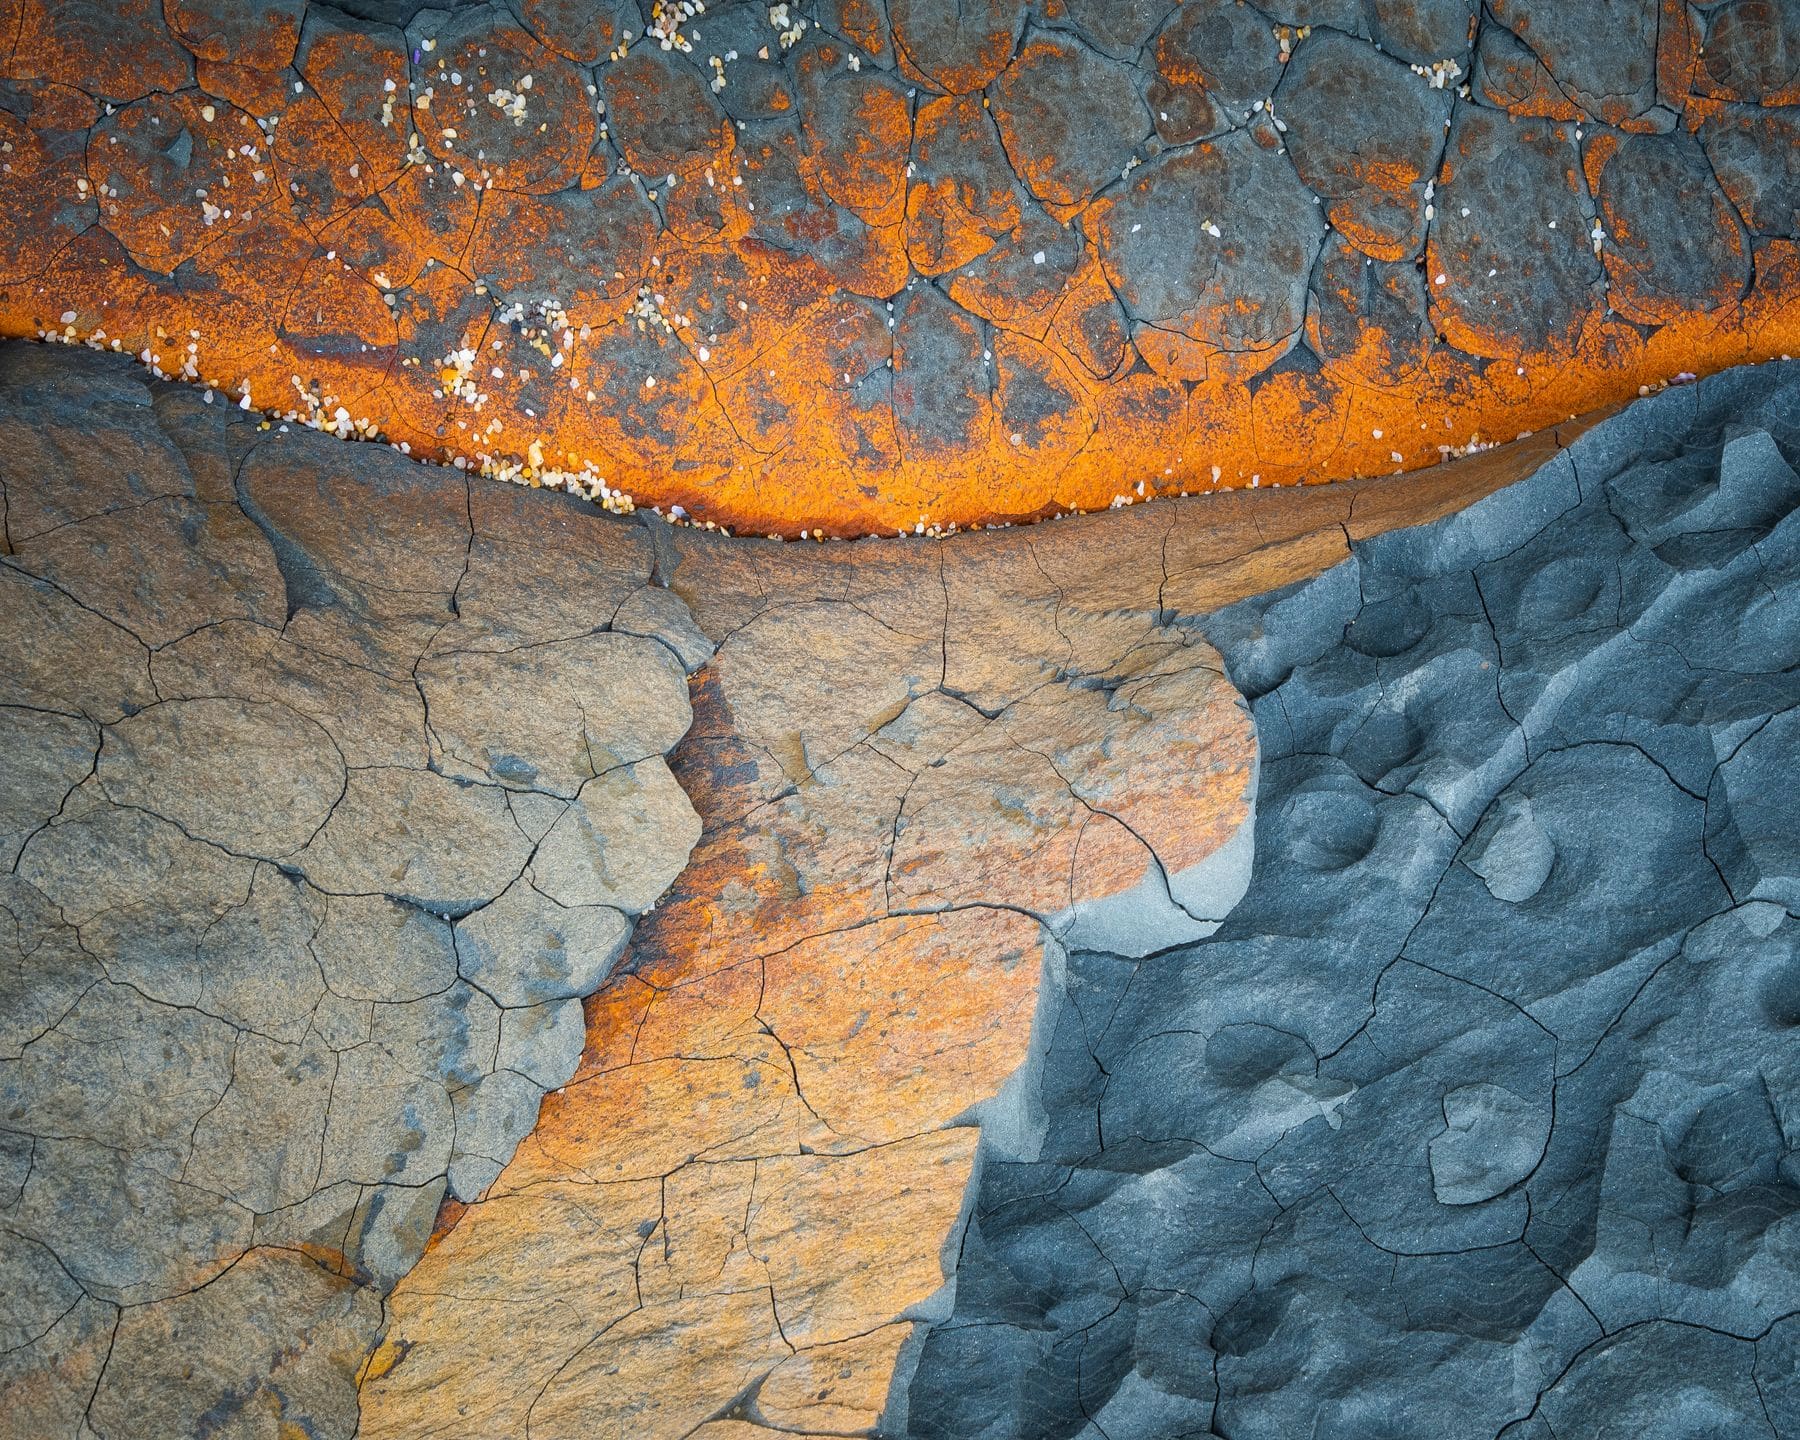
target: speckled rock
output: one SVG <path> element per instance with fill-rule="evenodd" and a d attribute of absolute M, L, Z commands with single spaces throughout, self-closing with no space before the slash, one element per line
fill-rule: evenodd
<path fill-rule="evenodd" d="M 1424 237 L 1427 189 L 1435 179 L 1452 93 L 1432 87 L 1400 62 L 1351 37 L 1326 33 L 1302 46 L 1286 69 L 1276 98 L 1289 129 L 1288 145 L 1302 179 L 1310 190 L 1323 199 L 1330 222 L 1364 253 L 1378 260 L 1397 261 L 1417 253 Z"/>
<path fill-rule="evenodd" d="M 1602 309 L 1602 267 L 1591 242 L 1592 207 L 1585 194 L 1574 126 L 1464 107 L 1453 118 L 1435 201 L 1438 216 L 1429 234 L 1424 267 L 1434 321 L 1460 348 L 1496 359 L 1523 360 L 1570 341 Z"/>
<path fill-rule="evenodd" d="M 722 0 L 706 9 L 672 0 L 255 0 L 8 0 L 0 15 L 0 334 L 113 348 L 267 415 L 403 445 L 409 454 L 761 535 L 856 537 L 1030 521 L 1135 499 L 1419 471 L 1453 453 L 1555 426 L 1687 375 L 1800 352 L 1793 117 L 1800 104 L 1800 24 L 1784 0 L 854 0 Z M 118 514 L 119 544 L 140 543 L 147 590 L 167 538 L 197 517 L 144 460 L 141 530 Z M 1342 240 L 1384 271 L 1351 285 L 1330 256 Z"/>
<path fill-rule="evenodd" d="M 1216 362 L 1225 374 L 1249 374 L 1277 359 L 1299 334 L 1307 302 L 1305 280 L 1326 232 L 1320 208 L 1286 161 L 1245 129 L 1187 150 L 1172 152 L 1131 174 L 1120 194 L 1100 202 L 1097 230 L 1103 267 L 1133 320 L 1133 335 L 1146 362 L 1159 372 L 1197 380 L 1207 378 Z M 1196 288 L 1197 274 L 1208 278 Z"/>

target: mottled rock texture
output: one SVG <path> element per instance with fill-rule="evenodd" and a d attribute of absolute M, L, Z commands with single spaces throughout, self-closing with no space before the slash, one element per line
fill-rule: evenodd
<path fill-rule="evenodd" d="M 318 0 L 5 0 L 0 18 L 0 333 L 117 345 L 159 369 L 346 434 L 379 433 L 420 453 L 688 512 L 735 528 L 848 535 L 1024 519 L 1128 498 L 1389 473 L 1554 424 L 1691 373 L 1800 351 L 1796 128 L 1800 114 L 1800 14 L 1791 0 L 794 0 L 595 0 Z"/>
<path fill-rule="evenodd" d="M 0 1056 L 5 1434 L 39 1437 L 469 1432 L 471 1421 L 644 1434 L 706 1418 L 754 1380 L 758 1422 L 867 1426 L 881 1410 L 915 1314 L 941 1313 L 942 1251 L 965 1201 L 979 1122 L 993 1145 L 1030 1147 L 1044 1118 L 1007 1080 L 1030 1052 L 1041 974 L 1073 943 L 1137 950 L 1206 933 L 1246 881 L 1255 756 L 1248 718 L 1190 617 L 1333 565 L 1352 538 L 1441 513 L 1530 471 L 1561 443 L 1555 434 L 1414 480 L 1219 497 L 946 542 L 793 547 L 673 531 L 273 427 L 182 388 L 146 387 L 124 360 L 14 345 L 0 350 L 4 785 L 7 1052 Z M 681 864 L 697 828 L 683 785 L 706 823 L 690 872 L 639 929 L 630 972 L 601 986 L 641 910 Z M 438 1244 L 404 1292 L 389 1291 L 416 1261 L 437 1217 Z"/>
<path fill-rule="evenodd" d="M 915 1434 L 923 1436 L 1474 1435 L 1793 1433 L 1795 942 L 1797 377 L 1776 366 L 1668 392 L 1573 442 L 1573 429 L 1407 479 L 1193 500 L 942 542 L 791 546 L 680 531 L 274 427 L 98 356 L 0 348 L 4 989 L 0 1092 L 0 1434 L 36 1437 Z"/>
<path fill-rule="evenodd" d="M 704 658 L 680 602 L 649 584 L 654 552 L 644 531 L 571 500 L 497 486 L 306 432 L 283 434 L 186 389 L 150 388 L 119 360 L 0 347 L 0 747 L 0 1433 L 10 1437 L 348 1436 L 356 1431 L 358 1370 L 381 1332 L 385 1293 L 419 1259 L 444 1196 L 471 1199 L 494 1179 L 582 1054 L 582 1007 L 698 838 L 699 820 L 662 759 L 691 723 L 684 661 Z"/>
<path fill-rule="evenodd" d="M 1252 705 L 1262 757 L 1253 873 L 1245 897 L 1211 938 L 1140 958 L 1072 951 L 1024 1087 L 1044 1109 L 1042 1143 L 1028 1156 L 987 1154 L 955 1260 L 955 1304 L 899 1378 L 892 1411 L 918 1437 L 1284 1440 L 1300 1435 L 1448 1440 L 1800 1435 L 1795 1368 L 1800 1322 L 1800 832 L 1792 799 L 1800 758 L 1800 365 L 1737 372 L 1647 400 L 1592 431 L 1527 479 L 1437 523 L 1357 541 L 1352 557 L 1313 580 L 1219 610 L 1199 623 Z"/>

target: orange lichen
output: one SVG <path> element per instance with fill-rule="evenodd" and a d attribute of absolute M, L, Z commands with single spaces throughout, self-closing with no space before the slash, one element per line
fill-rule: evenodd
<path fill-rule="evenodd" d="M 390 1328 L 362 1376 L 362 1433 L 413 1437 L 450 1424 L 475 1433 L 633 1437 L 867 1431 L 881 1414 L 914 1313 L 943 1282 L 982 1124 L 1030 1111 L 988 1108 L 1027 1055 L 1045 957 L 1040 919 L 1198 866 L 1245 823 L 1255 761 L 1248 723 L 1210 650 L 1168 622 L 1313 574 L 1345 557 L 1347 540 L 1441 515 L 1539 466 L 1567 436 L 1546 435 L 1419 478 L 1202 502 L 947 546 L 776 549 L 685 541 L 676 584 L 721 648 L 697 686 L 695 727 L 673 761 L 706 826 L 687 872 L 636 933 L 631 964 L 588 1001 L 584 1059 L 500 1178 L 476 1204 L 446 1207 L 427 1256 L 389 1299 Z"/>
<path fill-rule="evenodd" d="M 1022 43 L 1013 5 L 891 6 L 892 36 L 874 8 L 845 0 L 834 29 L 770 27 L 767 51 L 705 66 L 548 0 L 524 6 L 525 25 L 468 12 L 425 46 L 390 30 L 290 10 L 252 45 L 200 5 L 133 2 L 103 27 L 85 6 L 23 5 L 5 71 L 20 99 L 0 117 L 0 194 L 12 219 L 0 248 L 0 332 L 114 346 L 273 416 L 403 445 L 412 454 L 762 532 L 848 535 L 993 524 L 1177 493 L 1418 469 L 1452 450 L 1512 437 L 1683 376 L 1800 350 L 1792 240 L 1746 236 L 1722 194 L 1695 204 L 1685 240 L 1607 190 L 1621 142 L 1663 144 L 1634 113 L 1587 122 L 1519 42 L 1482 70 L 1483 117 L 1517 118 L 1502 143 L 1541 155 L 1571 217 L 1497 265 L 1479 214 L 1451 235 L 1472 142 L 1458 127 L 1434 176 L 1398 151 L 1345 160 L 1327 244 L 1406 269 L 1406 247 L 1365 214 L 1428 213 L 1419 300 L 1389 271 L 1367 293 L 1324 263 L 1302 308 L 1283 318 L 1218 266 L 1271 265 L 1299 280 L 1313 263 L 1305 245 L 1242 214 L 1190 215 L 1204 237 L 1182 303 L 1156 315 L 1123 307 L 1145 273 L 1118 208 L 1155 183 L 1227 184 L 1246 160 L 1179 23 L 1158 34 L 1145 121 L 1200 143 L 1104 179 L 1059 111 L 1069 66 L 1112 64 L 1054 32 Z M 1755 5 L 1699 22 L 1675 4 L 1657 42 L 1656 92 L 1694 128 L 1730 122 L 1729 104 L 1788 93 L 1758 49 Z M 740 126 L 720 104 L 748 67 L 771 122 Z M 1680 246 L 1725 261 L 1710 285 L 1655 273 Z M 1264 106 L 1250 129 L 1265 155 L 1294 140 Z M 1266 36 L 1270 64 L 1322 42 L 1293 31 Z M 107 59 L 122 32 L 142 63 L 127 74 Z M 1146 406 L 1146 367 L 1182 388 Z M 1304 344 L 1294 376 L 1261 376 Z M 1568 256 L 1597 252 L 1578 284 Z"/>

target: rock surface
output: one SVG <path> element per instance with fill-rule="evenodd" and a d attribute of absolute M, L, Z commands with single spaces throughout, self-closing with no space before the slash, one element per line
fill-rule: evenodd
<path fill-rule="evenodd" d="M 1784 0 L 1117 0 L 718 0 L 702 11 L 683 0 L 443 0 L 8 0 L 0 15 L 0 333 L 111 346 L 270 413 L 630 504 L 630 498 L 756 532 L 862 534 L 1029 519 L 1144 497 L 1388 473 L 1553 425 L 1690 374 L 1800 351 L 1795 129 L 1800 120 L 1800 14 Z"/>
<path fill-rule="evenodd" d="M 718 651 L 697 685 L 696 724 L 674 764 L 707 824 L 689 870 L 636 935 L 631 966 L 590 1001 L 587 1058 L 495 1187 L 456 1218 L 388 1303 L 392 1322 L 363 1387 L 362 1434 L 408 1436 L 472 1425 L 498 1434 L 741 1437 L 778 1431 L 891 1432 L 894 1370 L 911 1368 L 921 1320 L 944 1314 L 945 1250 L 966 1204 L 978 1134 L 993 1153 L 1028 1154 L 1042 1141 L 1042 1107 L 1012 1079 L 1030 1059 L 1069 944 L 1104 944 L 1137 953 L 1208 932 L 1241 891 L 1250 854 L 1255 745 L 1209 646 L 1181 619 L 1331 565 L 1357 536 L 1457 505 L 1534 467 L 1558 442 L 1546 435 L 1531 449 L 1435 476 L 1444 488 L 1382 483 L 1209 499 L 934 543 L 794 547 L 668 531 L 671 584 Z"/>
<path fill-rule="evenodd" d="M 1024 1145 L 1040 1122 L 1005 1086 L 1029 1046 L 1046 940 L 1141 946 L 1205 932 L 1246 876 L 1254 744 L 1210 648 L 1170 622 L 1333 564 L 1353 536 L 1456 507 L 1552 454 L 1556 436 L 1412 481 L 1215 498 L 959 542 L 787 547 L 637 526 L 573 503 L 279 430 L 183 389 L 145 387 L 122 359 L 0 347 L 6 633 L 0 662 L 9 1037 L 1 1059 L 6 1427 L 25 1435 L 188 1435 L 202 1422 L 246 1434 L 349 1435 L 368 1354 L 365 1427 L 404 1411 L 408 1386 L 495 1315 L 508 1344 L 523 1333 L 477 1294 L 536 1294 L 555 1244 L 498 1174 L 550 1091 L 581 1070 L 509 1177 L 618 1151 L 675 1175 L 648 1218 L 684 1227 L 686 1249 L 652 1273 L 636 1229 L 603 1233 L 665 1289 L 621 1332 L 677 1411 L 729 1375 L 771 1369 L 769 1290 L 736 1291 L 729 1325 L 706 1285 L 749 1264 L 708 1175 L 753 1175 L 783 1258 L 784 1324 L 856 1337 L 789 1361 L 760 1391 L 763 1416 L 803 1412 L 811 1365 L 842 1371 L 844 1415 L 879 1411 L 912 1301 L 932 1296 L 968 1180 L 977 1120 Z M 639 932 L 634 973 L 593 994 L 694 839 L 695 815 L 660 755 L 688 723 L 683 673 L 711 657 L 697 725 L 673 760 L 707 823 L 691 872 Z M 437 1217 L 436 1267 L 497 1239 L 526 1248 L 523 1268 L 457 1267 L 458 1307 L 390 1289 L 417 1261 Z M 690 1342 L 720 1367 L 704 1385 L 653 1357 Z M 584 1208 L 645 1197 L 637 1182 L 572 1192 Z M 567 1256 L 564 1274 L 618 1278 L 618 1262 Z M 871 1287 L 861 1255 L 879 1244 L 894 1268 Z M 494 1404 L 517 1405 L 519 1388 L 489 1368 Z M 409 1361 L 399 1320 L 433 1332 Z M 633 1045 L 658 1064 L 608 1065 Z"/>
<path fill-rule="evenodd" d="M 961 544 L 878 542 L 826 548 L 680 535 L 672 583 L 717 651 L 699 680 L 695 728 L 675 764 L 708 824 L 691 866 L 636 937 L 631 964 L 590 1002 L 587 1057 L 498 1182 L 457 1218 L 389 1301 L 390 1324 L 363 1388 L 362 1435 L 679 1436 L 729 1410 L 745 1426 L 863 1432 L 880 1422 L 897 1358 L 943 1283 L 942 1251 L 963 1206 L 978 1138 L 1030 1148 L 1042 1117 L 1006 1088 L 1029 1051 L 1041 982 L 1075 936 L 1188 937 L 1209 932 L 1244 887 L 1257 758 L 1247 718 L 1206 642 L 1165 622 L 1159 552 L 1140 548 L 1121 572 L 1097 568 L 1076 534 L 1055 528 Z"/>
<path fill-rule="evenodd" d="M 942 542 L 791 546 L 676 530 L 277 429 L 96 356 L 0 348 L 7 781 L 0 789 L 11 1036 L 0 1059 L 0 1433 L 39 1436 L 562 1434 L 1287 1435 L 1325 1415 L 1335 1433 L 1586 1434 L 1600 1415 L 1786 1435 L 1795 1326 L 1788 1061 L 1797 854 L 1784 797 L 1794 763 L 1795 376 L 1774 366 L 1668 393 L 1574 442 L 1573 429 L 1407 479 L 1193 500 Z"/>
<path fill-rule="evenodd" d="M 0 353 L 4 554 L 0 556 L 0 724 L 8 770 L 0 786 L 0 935 L 0 1432 L 10 1437 L 354 1434 L 357 1370 L 383 1326 L 383 1296 L 420 1256 L 444 1195 L 473 1199 L 499 1172 L 582 1054 L 582 1004 L 625 948 L 634 923 L 683 866 L 700 824 L 663 759 L 691 722 L 683 653 L 692 623 L 658 624 L 640 602 L 631 634 L 608 625 L 650 585 L 649 538 L 574 501 L 488 485 L 372 448 L 349 453 L 320 435 L 277 431 L 189 391 L 147 388 L 122 362 L 7 345 Z M 565 591 L 557 559 L 580 563 L 582 594 Z"/>
<path fill-rule="evenodd" d="M 1790 797 L 1800 758 L 1800 365 L 1735 372 L 1637 404 L 1513 486 L 1436 523 L 1357 542 L 1353 556 L 1315 579 L 1225 608 L 1198 622 L 1252 704 L 1262 756 L 1253 875 L 1241 903 L 1210 938 L 1143 957 L 1072 951 L 1026 1085 L 1047 1119 L 1031 1154 L 986 1151 L 955 1263 L 955 1305 L 900 1377 L 892 1409 L 918 1437 L 1287 1437 L 1302 1434 L 1525 1440 L 1597 1434 L 1792 1436 L 1800 1433 L 1792 1376 L 1800 1313 L 1800 1079 L 1793 1040 L 1800 981 L 1800 858 Z"/>

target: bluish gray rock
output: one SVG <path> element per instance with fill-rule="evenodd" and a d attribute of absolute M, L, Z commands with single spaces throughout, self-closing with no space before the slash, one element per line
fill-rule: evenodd
<path fill-rule="evenodd" d="M 1795 1366 L 1800 1319 L 1800 825 L 1793 797 L 1800 756 L 1800 366 L 1775 364 L 1664 392 L 1598 427 L 1530 478 L 1435 524 L 1355 544 L 1352 559 L 1313 580 L 1197 620 L 1252 704 L 1263 755 L 1250 889 L 1210 939 L 1137 958 L 1077 950 L 1031 1077 L 1047 1119 L 1038 1151 L 984 1162 L 955 1271 L 955 1304 L 896 1383 L 892 1412 L 918 1437 L 1495 1439 L 1800 1435 Z"/>

